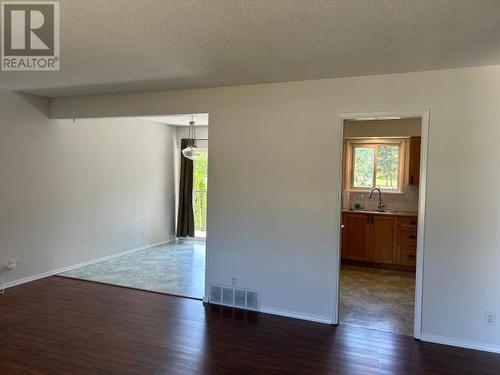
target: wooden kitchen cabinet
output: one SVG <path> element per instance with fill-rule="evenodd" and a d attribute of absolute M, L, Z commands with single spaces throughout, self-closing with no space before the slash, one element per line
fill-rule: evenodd
<path fill-rule="evenodd" d="M 392 216 L 372 215 L 371 222 L 371 256 L 370 260 L 375 262 L 387 264 L 394 264 L 397 260 L 395 250 L 397 246 L 397 226 L 398 222 L 396 217 Z"/>
<path fill-rule="evenodd" d="M 398 234 L 397 257 L 397 263 L 401 265 L 412 267 L 414 268 L 416 265 L 417 234 L 417 217 L 400 217 L 398 220 Z"/>
<path fill-rule="evenodd" d="M 412 216 L 402 216 L 387 214 L 382 214 L 358 212 L 343 212 L 342 246 L 342 260 L 357 264 L 373 265 L 400 270 L 411 271 L 415 269 L 416 259 L 416 250 L 417 218 Z"/>
<path fill-rule="evenodd" d="M 400 247 L 398 251 L 398 257 L 397 264 L 402 265 L 413 267 L 417 266 L 416 265 L 416 248 L 408 248 Z"/>
<path fill-rule="evenodd" d="M 360 213 L 343 213 L 342 251 L 342 258 L 352 260 L 377 262 L 381 263 L 392 264 L 396 259 L 394 255 L 397 241 L 397 219 L 391 215 L 386 216 Z"/>
<path fill-rule="evenodd" d="M 369 248 L 368 227 L 368 215 L 351 214 L 345 213 L 343 215 L 343 223 L 344 227 L 342 233 L 342 258 L 345 259 L 365 261 L 369 258 L 368 250 Z"/>
<path fill-rule="evenodd" d="M 411 137 L 410 140 L 409 166 L 409 185 L 419 185 L 420 175 L 420 159 L 421 141 L 421 137 Z"/>

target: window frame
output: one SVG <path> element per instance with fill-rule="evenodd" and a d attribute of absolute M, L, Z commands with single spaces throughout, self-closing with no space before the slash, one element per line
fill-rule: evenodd
<path fill-rule="evenodd" d="M 407 143 L 410 139 L 406 137 L 390 138 L 357 138 L 347 138 L 345 141 L 345 169 L 344 173 L 345 177 L 345 182 L 346 191 L 357 192 L 368 192 L 374 187 L 376 187 L 377 173 L 377 166 L 378 146 L 383 145 L 395 145 L 399 147 L 398 164 L 398 184 L 397 189 L 391 189 L 379 188 L 385 193 L 403 193 L 403 188 L 407 183 L 405 178 L 407 173 L 407 159 L 406 155 L 408 148 Z M 374 165 L 372 187 L 354 187 L 355 153 L 355 148 L 362 148 L 365 147 L 374 147 Z"/>

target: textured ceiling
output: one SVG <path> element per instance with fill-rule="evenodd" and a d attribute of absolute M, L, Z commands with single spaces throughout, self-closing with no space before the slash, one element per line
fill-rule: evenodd
<path fill-rule="evenodd" d="M 429 70 L 500 63 L 500 0 L 247 0 L 61 0 L 61 72 L 0 72 L 0 88 L 13 89 L 48 96 L 58 96 L 217 86 Z"/>

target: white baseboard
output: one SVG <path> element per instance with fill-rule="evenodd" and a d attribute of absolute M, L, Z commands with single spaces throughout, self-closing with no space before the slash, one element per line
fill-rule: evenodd
<path fill-rule="evenodd" d="M 294 312 L 286 310 L 269 307 L 261 306 L 260 312 L 274 315 L 303 320 L 326 324 L 333 324 L 331 319 L 324 317 L 312 315 L 307 314 L 309 315 Z"/>
<path fill-rule="evenodd" d="M 421 341 L 434 343 L 439 344 L 452 346 L 464 348 L 495 353 L 500 353 L 500 347 L 482 342 L 478 342 L 446 337 L 437 335 L 429 334 L 422 333 L 421 337 Z"/>
<path fill-rule="evenodd" d="M 136 248 L 131 249 L 117 253 L 87 261 L 73 265 L 63 267 L 52 270 L 42 273 L 30 276 L 20 279 L 16 280 L 6 283 L 5 287 L 6 289 L 12 287 L 37 280 L 83 267 L 97 263 L 109 260 L 134 253 L 140 251 L 159 246 L 175 241 L 176 239 L 171 240 L 166 240 L 157 242 Z"/>

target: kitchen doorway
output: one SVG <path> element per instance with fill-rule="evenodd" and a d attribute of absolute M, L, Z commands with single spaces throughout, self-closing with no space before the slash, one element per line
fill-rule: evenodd
<path fill-rule="evenodd" d="M 342 163 L 339 177 L 342 188 L 339 198 L 339 219 L 338 276 L 336 288 L 336 307 L 333 318 L 333 323 L 359 326 L 421 338 L 422 273 L 424 253 L 425 187 L 427 168 L 427 145 L 429 122 L 429 112 L 399 113 L 344 114 L 340 116 L 342 131 Z"/>

